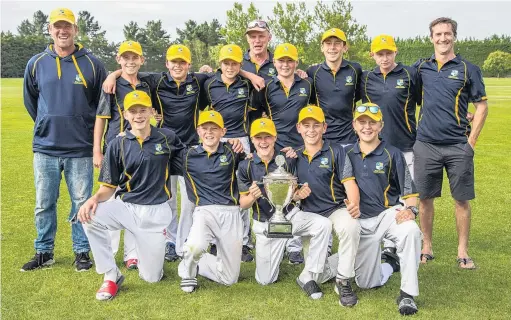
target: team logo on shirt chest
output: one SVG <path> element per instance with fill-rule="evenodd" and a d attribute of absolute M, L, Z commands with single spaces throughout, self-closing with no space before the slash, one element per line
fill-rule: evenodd
<path fill-rule="evenodd" d="M 195 92 L 193 89 L 193 86 L 190 84 L 186 86 L 186 93 L 187 95 L 192 94 L 196 93 Z"/>
<path fill-rule="evenodd" d="M 329 168 L 329 161 L 327 157 L 323 157 L 320 159 L 320 163 L 319 167 L 322 168 Z"/>
<path fill-rule="evenodd" d="M 244 88 L 240 88 L 239 87 L 238 92 L 237 98 L 244 98 L 246 97 L 245 93 Z"/>
<path fill-rule="evenodd" d="M 83 85 L 83 82 L 79 74 L 76 74 L 74 82 L 74 84 L 79 84 Z"/>
<path fill-rule="evenodd" d="M 165 154 L 164 153 L 164 152 L 161 144 L 155 144 L 155 155 Z"/>
<path fill-rule="evenodd" d="M 396 83 L 396 87 L 394 88 L 405 88 L 404 85 L 404 80 L 402 79 L 397 79 Z"/>
<path fill-rule="evenodd" d="M 375 166 L 375 170 L 373 172 L 376 174 L 383 174 L 385 173 L 384 168 L 384 164 L 381 162 L 377 162 Z"/>
<path fill-rule="evenodd" d="M 274 68 L 269 68 L 268 73 L 269 76 L 274 76 L 276 73 Z"/>
<path fill-rule="evenodd" d="M 220 161 L 220 166 L 224 166 L 229 165 L 228 160 L 226 155 L 222 155 L 222 157 L 221 155 L 219 159 Z"/>
<path fill-rule="evenodd" d="M 449 76 L 447 77 L 453 79 L 458 79 L 458 74 L 459 74 L 458 70 L 452 70 Z"/>
<path fill-rule="evenodd" d="M 346 76 L 345 80 L 346 78 L 345 86 L 350 86 L 354 85 L 353 81 L 353 77 L 351 76 Z"/>
<path fill-rule="evenodd" d="M 299 96 L 307 96 L 307 92 L 305 88 L 300 88 L 300 92 Z"/>

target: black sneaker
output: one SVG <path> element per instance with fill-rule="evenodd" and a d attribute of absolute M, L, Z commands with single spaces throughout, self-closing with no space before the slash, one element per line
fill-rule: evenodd
<path fill-rule="evenodd" d="M 88 271 L 92 266 L 93 264 L 89 256 L 89 252 L 84 252 L 80 253 L 75 253 L 75 259 L 74 263 L 76 267 L 75 270 L 78 272 Z"/>
<path fill-rule="evenodd" d="M 301 251 L 297 251 L 293 252 L 289 252 L 288 257 L 289 263 L 293 265 L 301 264 L 304 263 L 304 259 L 302 255 Z"/>
<path fill-rule="evenodd" d="M 50 266 L 54 264 L 54 257 L 53 253 L 36 253 L 32 259 L 28 262 L 24 264 L 20 271 L 25 272 L 25 271 L 29 271 L 48 266 Z"/>
<path fill-rule="evenodd" d="M 400 261 L 398 256 L 396 253 L 396 248 L 387 247 L 385 248 L 384 248 L 381 255 L 381 259 L 383 263 L 387 263 L 391 265 L 393 269 L 394 274 L 395 273 L 400 271 Z"/>
<path fill-rule="evenodd" d="M 342 306 L 347 307 L 351 307 L 355 306 L 358 302 L 358 298 L 354 292 L 353 291 L 351 285 L 350 280 L 341 279 L 339 280 L 340 279 L 336 280 L 336 286 L 335 290 L 339 295 L 339 304 Z"/>
<path fill-rule="evenodd" d="M 397 300 L 398 308 L 399 311 L 401 315 L 412 315 L 418 312 L 418 308 L 413 298 L 413 297 L 400 295 Z"/>
<path fill-rule="evenodd" d="M 215 244 L 211 244 L 210 247 L 209 253 L 215 256 L 217 255 L 217 248 Z"/>
<path fill-rule="evenodd" d="M 171 262 L 175 261 L 179 259 L 179 257 L 176 252 L 175 248 L 175 244 L 173 243 L 168 242 L 167 244 L 166 242 L 165 255 L 165 260 Z"/>
<path fill-rule="evenodd" d="M 242 253 L 241 258 L 242 262 L 250 262 L 254 259 L 252 254 L 251 253 L 251 249 L 247 246 L 243 246 L 242 251 Z"/>

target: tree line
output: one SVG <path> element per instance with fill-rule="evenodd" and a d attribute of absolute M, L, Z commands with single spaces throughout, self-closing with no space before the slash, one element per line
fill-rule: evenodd
<path fill-rule="evenodd" d="M 220 24 L 217 19 L 201 22 L 188 19 L 182 29 L 176 28 L 174 38 L 163 27 L 161 20 L 152 20 L 141 26 L 133 20 L 123 27 L 124 39 L 139 41 L 143 47 L 146 62 L 141 71 L 165 71 L 165 53 L 167 48 L 174 43 L 183 43 L 192 50 L 193 71 L 205 64 L 216 66 L 219 49 L 226 43 L 235 43 L 247 50 L 248 45 L 244 36 L 247 23 L 253 20 L 262 19 L 268 22 L 271 28 L 272 36 L 271 49 L 278 43 L 287 42 L 295 44 L 300 52 L 300 67 L 305 68 L 309 65 L 324 60 L 320 48 L 320 38 L 323 31 L 335 26 L 346 32 L 350 48 L 345 59 L 357 61 L 367 70 L 375 66 L 369 55 L 370 41 L 367 35 L 366 26 L 357 22 L 352 13 L 353 8 L 349 0 L 336 0 L 331 2 L 317 2 L 312 11 L 306 7 L 305 2 L 276 3 L 271 16 L 263 18 L 253 2 L 246 7 L 239 3 L 234 3 L 232 9 L 228 10 L 225 25 Z M 23 20 L 17 28 L 17 34 L 1 31 L 1 49 L 2 61 L 1 74 L 2 78 L 22 77 L 27 62 L 33 55 L 42 51 L 51 41 L 48 31 L 48 15 L 39 10 L 34 13 L 32 19 Z M 508 76 L 511 72 L 511 37 L 494 35 L 483 40 L 469 39 L 458 40 L 455 49 L 471 62 L 482 67 L 486 76 Z M 78 34 L 77 41 L 93 52 L 105 65 L 109 71 L 118 69 L 115 56 L 119 43 L 107 40 L 106 32 L 92 14 L 87 11 L 80 11 L 77 15 Z M 407 64 L 412 64 L 419 58 L 425 58 L 431 56 L 433 49 L 428 36 L 409 39 L 396 39 L 399 52 L 397 60 Z"/>

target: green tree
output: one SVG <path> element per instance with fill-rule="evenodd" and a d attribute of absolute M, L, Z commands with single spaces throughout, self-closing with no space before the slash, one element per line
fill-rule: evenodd
<path fill-rule="evenodd" d="M 166 51 L 170 44 L 170 36 L 162 27 L 162 20 L 156 20 L 154 21 L 148 21 L 144 29 L 143 28 L 144 42 L 140 44 L 143 46 L 146 61 L 144 69 L 146 71 L 161 71 L 165 70 L 165 61 Z"/>
<path fill-rule="evenodd" d="M 131 21 L 128 23 L 129 24 L 124 26 L 123 31 L 124 36 L 126 40 L 129 40 L 136 41 L 142 44 L 146 42 L 145 33 L 143 29 L 139 27 L 137 22 Z"/>
<path fill-rule="evenodd" d="M 248 47 L 245 37 L 245 32 L 247 25 L 250 21 L 256 20 L 261 18 L 259 11 L 251 1 L 246 13 L 244 12 L 242 3 L 235 2 L 233 9 L 227 11 L 227 19 L 226 23 L 224 27 L 220 29 L 220 34 L 224 37 L 225 43 L 231 44 L 236 44 L 244 48 Z"/>
<path fill-rule="evenodd" d="M 116 52 L 114 43 L 109 43 L 106 37 L 106 31 L 102 31 L 99 23 L 89 11 L 79 11 L 77 21 L 78 31 L 77 38 L 77 42 L 81 44 L 88 49 L 106 65 L 108 69 L 115 65 L 115 54 Z"/>
<path fill-rule="evenodd" d="M 23 20 L 17 28 L 18 34 L 21 36 L 40 36 L 49 39 L 48 25 L 49 23 L 48 19 L 48 15 L 44 14 L 42 11 L 38 10 L 33 14 L 32 21 L 30 21 L 27 19 Z"/>
<path fill-rule="evenodd" d="M 496 51 L 489 54 L 483 65 L 483 70 L 494 76 L 496 75 L 499 79 L 501 75 L 505 76 L 511 73 L 511 53 L 500 51 Z"/>

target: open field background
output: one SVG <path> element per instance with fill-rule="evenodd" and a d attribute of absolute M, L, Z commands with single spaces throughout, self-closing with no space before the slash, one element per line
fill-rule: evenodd
<path fill-rule="evenodd" d="M 399 274 L 393 275 L 386 287 L 376 290 L 356 290 L 361 302 L 354 310 L 339 307 L 332 283 L 321 285 L 325 295 L 320 301 L 309 300 L 294 282 L 302 267 L 282 264 L 280 281 L 273 285 L 265 287 L 258 285 L 254 278 L 255 263 L 243 263 L 239 283 L 229 288 L 218 285 L 203 278 L 199 279 L 200 289 L 190 296 L 180 291 L 177 273 L 177 262 L 164 264 L 166 277 L 161 283 L 151 285 L 140 280 L 136 272 L 120 269 L 127 277 L 117 298 L 110 302 L 102 303 L 95 300 L 95 293 L 103 279 L 94 272 L 77 273 L 72 266 L 74 256 L 71 249 L 70 227 L 66 220 L 70 206 L 69 197 L 63 183 L 58 208 L 58 229 L 55 252 L 56 262 L 53 268 L 24 273 L 18 271 L 33 254 L 33 241 L 36 235 L 33 220 L 34 194 L 31 144 L 33 124 L 22 103 L 22 79 L 1 79 L 1 86 L 1 214 L 1 311 L 3 319 L 211 319 L 392 319 L 399 317 L 395 300 L 399 290 Z M 490 110 L 487 122 L 476 148 L 476 199 L 472 204 L 473 213 L 470 252 L 480 269 L 473 271 L 459 270 L 455 264 L 457 241 L 452 201 L 449 197 L 448 185 L 444 184 L 444 197 L 437 201 L 434 235 L 434 251 L 436 259 L 426 266 L 421 266 L 419 276 L 421 294 L 418 299 L 419 313 L 415 318 L 426 319 L 509 319 L 511 310 L 511 160 L 511 146 L 509 142 L 509 125 L 511 121 L 511 79 L 486 79 Z M 122 262 L 122 255 L 118 254 L 118 263 Z"/>

